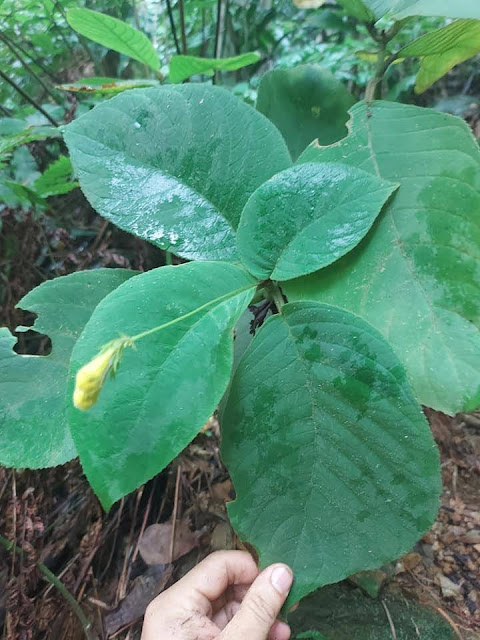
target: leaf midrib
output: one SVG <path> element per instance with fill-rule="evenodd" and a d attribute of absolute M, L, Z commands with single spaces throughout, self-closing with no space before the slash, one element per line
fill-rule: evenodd
<path fill-rule="evenodd" d="M 163 371 L 170 358 L 171 358 L 175 350 L 179 349 L 181 345 L 184 341 L 191 333 L 205 318 L 209 316 L 223 305 L 231 301 L 236 297 L 241 296 L 247 293 L 248 289 L 240 293 L 235 293 L 230 297 L 209 309 L 196 320 L 192 324 L 182 336 L 180 339 L 170 351 L 159 366 L 157 371 L 154 376 L 152 382 L 148 387 L 147 392 L 143 398 L 141 406 L 141 411 L 137 413 L 137 418 L 134 425 L 137 427 L 139 422 L 145 423 L 145 418 L 143 417 L 143 413 L 147 398 L 153 393 L 156 379 Z M 255 285 L 251 287 L 254 292 L 255 289 Z M 232 339 L 232 354 L 233 352 L 233 337 Z"/>

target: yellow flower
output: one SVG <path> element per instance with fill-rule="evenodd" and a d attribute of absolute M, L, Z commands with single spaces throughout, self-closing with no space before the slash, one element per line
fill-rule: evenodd
<path fill-rule="evenodd" d="M 105 381 L 109 374 L 114 375 L 120 363 L 123 351 L 127 347 L 134 347 L 134 339 L 127 336 L 122 337 L 111 341 L 104 346 L 99 354 L 92 360 L 81 368 L 76 374 L 75 387 L 73 397 L 73 402 L 75 407 L 85 411 L 91 408 L 97 401 L 101 390 Z"/>
<path fill-rule="evenodd" d="M 111 346 L 81 368 L 76 375 L 76 382 L 73 397 L 74 407 L 85 411 L 92 407 L 97 401 L 99 394 L 108 375 L 112 371 L 118 356 L 118 347 Z"/>

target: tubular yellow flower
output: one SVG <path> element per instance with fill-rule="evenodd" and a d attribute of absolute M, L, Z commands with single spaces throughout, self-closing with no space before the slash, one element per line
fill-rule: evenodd
<path fill-rule="evenodd" d="M 81 368 L 76 375 L 76 381 L 73 399 L 75 407 L 82 410 L 87 410 L 96 403 L 100 392 L 106 378 L 113 367 L 117 351 L 116 347 L 110 347 Z"/>
<path fill-rule="evenodd" d="M 125 336 L 112 341 L 105 345 L 99 355 L 82 367 L 76 374 L 75 387 L 73 397 L 74 406 L 79 409 L 85 411 L 91 408 L 97 401 L 101 390 L 105 381 L 109 374 L 113 375 L 118 367 L 125 347 L 132 346 L 134 341 L 130 338 Z"/>

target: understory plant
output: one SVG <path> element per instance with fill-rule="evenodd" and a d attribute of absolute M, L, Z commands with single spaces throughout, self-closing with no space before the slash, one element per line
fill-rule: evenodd
<path fill-rule="evenodd" d="M 293 603 L 316 588 L 383 564 L 407 552 L 435 520 L 441 489 L 439 455 L 420 404 L 451 414 L 480 405 L 479 358 L 480 150 L 468 126 L 458 118 L 428 109 L 374 99 L 393 54 L 389 45 L 407 16 L 424 11 L 429 2 L 342 2 L 370 25 L 388 10 L 399 20 L 378 33 L 378 65 L 364 101 L 355 104 L 345 89 L 315 65 L 268 73 L 261 81 L 257 111 L 223 89 L 206 84 L 167 85 L 122 92 L 66 126 L 63 132 L 78 182 L 90 203 L 105 219 L 183 259 L 184 263 L 140 273 L 115 268 L 80 272 L 44 283 L 25 297 L 18 305 L 38 315 L 33 329 L 52 338 L 49 356 L 18 356 L 13 350 L 16 340 L 7 329 L 0 329 L 1 461 L 6 466 L 36 468 L 57 465 L 79 455 L 88 480 L 106 509 L 168 465 L 191 441 L 219 406 L 223 457 L 237 494 L 227 510 L 237 534 L 257 549 L 261 567 L 276 561 L 288 562 L 297 577 L 288 602 Z M 460 17 L 475 23 L 473 4 L 456 2 Z"/>

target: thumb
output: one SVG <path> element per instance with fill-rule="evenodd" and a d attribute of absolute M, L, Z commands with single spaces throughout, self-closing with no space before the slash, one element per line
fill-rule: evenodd
<path fill-rule="evenodd" d="M 248 638 L 248 640 L 266 640 L 271 628 L 274 624 L 290 590 L 293 580 L 293 575 L 291 570 L 287 565 L 275 564 L 264 570 L 255 580 L 245 596 L 239 609 L 231 621 L 225 628 L 220 636 L 221 640 L 237 640 L 241 638 Z"/>

